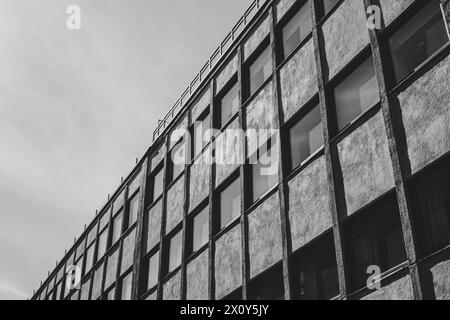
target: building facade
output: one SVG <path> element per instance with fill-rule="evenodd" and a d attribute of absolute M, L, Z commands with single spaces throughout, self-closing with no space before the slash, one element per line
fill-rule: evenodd
<path fill-rule="evenodd" d="M 449 43 L 450 5 L 448 0 L 415 1 L 411 0 L 268 0 L 255 1 L 224 42 L 196 78 L 155 132 L 153 143 L 134 169 L 34 294 L 34 300 L 142 299 L 147 300 L 216 299 L 450 299 L 450 138 Z M 262 159 L 267 154 L 276 155 L 271 172 L 264 174 Z M 251 130 L 276 132 L 266 140 L 247 134 Z M 78 273 L 81 281 L 72 288 L 67 278 Z M 211 127 L 218 131 L 208 135 Z M 211 165 L 204 159 L 215 159 Z"/>

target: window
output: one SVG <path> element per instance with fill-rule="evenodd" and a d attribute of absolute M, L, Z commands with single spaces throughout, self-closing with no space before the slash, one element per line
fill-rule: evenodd
<path fill-rule="evenodd" d="M 294 270 L 295 287 L 294 287 L 296 299 L 303 300 L 329 300 L 339 295 L 339 286 L 335 250 L 332 236 L 322 241 L 305 254 L 301 252 L 296 259 Z"/>
<path fill-rule="evenodd" d="M 132 284 L 133 274 L 131 273 L 125 277 L 122 281 L 121 286 L 121 300 L 131 300 L 132 294 Z"/>
<path fill-rule="evenodd" d="M 174 236 L 170 239 L 169 246 L 169 255 L 168 272 L 172 272 L 173 271 L 181 264 L 182 252 L 182 232 L 180 231 Z"/>
<path fill-rule="evenodd" d="M 251 297 L 252 300 L 284 300 L 284 288 L 282 272 L 281 267 L 277 267 L 272 271 L 265 275 L 255 280 L 250 283 Z"/>
<path fill-rule="evenodd" d="M 147 290 L 149 290 L 153 288 L 157 285 L 158 281 L 159 260 L 159 252 L 157 252 L 157 253 L 150 257 L 148 265 L 148 273 L 147 286 Z"/>
<path fill-rule="evenodd" d="M 337 122 L 339 131 L 343 130 L 348 125 L 360 115 L 375 105 L 379 100 L 379 95 L 378 84 L 375 75 L 372 59 L 373 58 L 369 57 L 339 84 L 338 84 L 334 90 L 334 95 L 336 108 Z"/>
<path fill-rule="evenodd" d="M 259 153 L 258 160 L 253 163 L 251 161 L 252 175 L 252 198 L 254 203 L 263 196 L 267 192 L 278 183 L 278 155 L 275 146 L 269 146 L 268 150 L 264 152 L 260 150 L 257 152 Z"/>
<path fill-rule="evenodd" d="M 220 127 L 223 127 L 233 116 L 237 111 L 238 113 L 240 103 L 239 102 L 238 89 L 238 85 L 236 82 L 229 90 L 220 100 Z"/>
<path fill-rule="evenodd" d="M 249 68 L 249 89 L 247 97 L 252 96 L 270 76 L 272 74 L 272 70 L 271 50 L 269 46 L 252 62 Z"/>
<path fill-rule="evenodd" d="M 185 144 L 183 140 L 176 144 L 170 153 L 169 164 L 169 168 L 168 183 L 170 183 L 182 173 L 185 167 L 185 163 L 186 159 L 185 154 Z"/>
<path fill-rule="evenodd" d="M 86 274 L 85 273 L 85 271 L 83 269 L 84 256 L 80 256 L 82 257 L 77 258 L 77 260 L 75 264 L 78 270 L 82 270 L 82 275 Z"/>
<path fill-rule="evenodd" d="M 199 213 L 193 218 L 192 229 L 192 252 L 195 252 L 208 242 L 209 238 L 209 207 L 206 207 Z"/>
<path fill-rule="evenodd" d="M 98 245 L 97 256 L 97 261 L 101 259 L 104 255 L 106 252 L 108 236 L 107 228 L 99 235 Z"/>
<path fill-rule="evenodd" d="M 373 209 L 369 209 L 369 211 L 358 213 L 344 225 L 345 238 L 347 251 L 348 268 L 350 277 L 350 287 L 354 290 L 365 287 L 367 278 L 367 267 L 374 265 L 379 266 L 383 273 L 407 260 L 406 255 L 398 208 L 395 197 L 391 197 L 390 201 L 385 201 Z"/>
<path fill-rule="evenodd" d="M 322 17 L 324 16 L 334 8 L 339 1 L 340 0 L 320 0 L 319 3 L 319 11 L 320 17 Z"/>
<path fill-rule="evenodd" d="M 56 288 L 56 293 L 55 300 L 61 300 L 61 295 L 62 291 L 63 281 L 62 281 L 60 282 L 59 282 Z"/>
<path fill-rule="evenodd" d="M 417 183 L 414 194 L 412 198 L 416 200 L 416 213 L 417 225 L 419 229 L 420 242 L 423 255 L 430 254 L 439 249 L 450 244 L 450 168 L 446 168 L 426 177 Z"/>
<path fill-rule="evenodd" d="M 285 58 L 290 55 L 299 44 L 311 33 L 312 29 L 311 18 L 310 13 L 309 2 L 307 1 L 295 15 L 290 20 L 282 29 L 283 47 L 283 52 Z"/>
<path fill-rule="evenodd" d="M 195 157 L 201 153 L 203 149 L 207 144 L 211 138 L 206 136 L 210 127 L 210 117 L 209 113 L 205 113 L 196 120 L 193 125 L 193 152 L 194 152 L 192 156 Z"/>
<path fill-rule="evenodd" d="M 130 200 L 129 209 L 129 220 L 128 225 L 129 227 L 133 225 L 137 220 L 138 215 L 139 203 L 139 193 L 138 193 Z"/>
<path fill-rule="evenodd" d="M 233 221 L 240 216 L 241 210 L 241 206 L 240 181 L 238 177 L 237 179 L 228 186 L 220 195 L 220 228 L 222 229 Z"/>
<path fill-rule="evenodd" d="M 427 3 L 422 9 L 408 20 L 405 24 L 392 34 L 388 41 L 395 77 L 395 82 L 399 83 L 410 74 L 413 73 L 418 66 L 439 49 L 449 40 L 439 3 L 437 0 L 427 1 Z"/>
<path fill-rule="evenodd" d="M 155 173 L 152 177 L 152 197 L 151 202 L 152 202 L 156 201 L 163 192 L 163 177 L 164 171 L 165 170 L 161 169 Z"/>
<path fill-rule="evenodd" d="M 316 106 L 300 119 L 289 131 L 291 159 L 291 165 L 292 169 L 296 168 L 312 155 L 312 154 L 323 146 L 323 129 L 321 121 L 320 108 Z"/>
<path fill-rule="evenodd" d="M 92 268 L 94 257 L 94 253 L 95 245 L 92 245 L 87 249 L 86 254 L 86 261 L 85 266 L 86 274 Z"/>
<path fill-rule="evenodd" d="M 115 287 L 112 287 L 106 294 L 106 300 L 111 300 L 109 301 L 115 300 L 115 294 L 116 292 Z"/>
<path fill-rule="evenodd" d="M 122 222 L 123 218 L 122 217 L 122 213 L 119 213 L 114 219 L 113 224 L 113 228 L 111 245 L 113 245 L 120 239 L 122 232 Z"/>

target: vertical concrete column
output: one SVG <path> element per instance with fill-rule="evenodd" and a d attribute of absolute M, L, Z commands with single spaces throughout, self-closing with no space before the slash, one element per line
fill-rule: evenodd
<path fill-rule="evenodd" d="M 422 293 L 417 262 L 417 241 L 414 230 L 412 220 L 412 214 L 410 200 L 406 190 L 405 181 L 407 164 L 403 163 L 402 159 L 399 155 L 399 146 L 394 124 L 393 115 L 389 98 L 385 71 L 383 66 L 386 65 L 385 59 L 380 51 L 379 34 L 377 30 L 370 30 L 368 29 L 372 51 L 375 72 L 380 92 L 381 107 L 385 124 L 386 132 L 388 139 L 389 148 L 395 179 L 395 186 L 398 202 L 401 220 L 404 241 L 405 243 L 407 256 L 410 266 L 410 272 L 412 280 L 415 299 L 422 299 Z M 372 0 L 364 0 L 365 8 L 372 4 Z"/>

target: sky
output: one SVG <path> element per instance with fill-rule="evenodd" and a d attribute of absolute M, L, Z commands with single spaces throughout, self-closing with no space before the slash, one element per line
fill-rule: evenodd
<path fill-rule="evenodd" d="M 64 253 L 105 202 L 108 195 L 119 186 L 121 177 L 127 175 L 134 166 L 136 158 L 141 158 L 152 142 L 152 134 L 158 119 L 162 118 L 228 32 L 250 4 L 252 0 L 164 0 L 0 0 L 0 299 L 25 299 L 30 297 Z M 71 5 L 78 5 L 81 10 L 81 30 L 68 30 L 65 23 L 69 16 L 65 10 Z"/>

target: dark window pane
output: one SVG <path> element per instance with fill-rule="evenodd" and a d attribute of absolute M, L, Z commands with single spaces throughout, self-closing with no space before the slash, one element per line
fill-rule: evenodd
<path fill-rule="evenodd" d="M 335 88 L 334 93 L 338 126 L 339 130 L 343 129 L 353 121 L 353 120 L 376 104 L 379 100 L 379 93 L 377 81 L 375 75 L 372 59 L 371 57 L 367 59 Z"/>
<path fill-rule="evenodd" d="M 420 11 L 410 18 L 408 22 L 395 32 L 389 39 L 389 44 L 395 75 L 396 84 L 415 71 L 413 70 L 439 49 L 449 40 L 438 0 L 431 0 Z"/>
<path fill-rule="evenodd" d="M 250 66 L 249 75 L 250 73 L 250 84 L 249 88 L 250 90 L 249 94 L 250 96 L 255 93 L 258 88 L 267 80 L 272 73 L 272 68 L 271 53 L 270 47 L 267 47 L 261 54 Z"/>
<path fill-rule="evenodd" d="M 328 13 L 339 1 L 340 0 L 321 0 L 320 3 L 320 16 L 322 17 Z"/>
<path fill-rule="evenodd" d="M 278 156 L 276 153 L 277 152 L 275 146 L 273 146 L 266 152 L 262 152 L 255 164 L 252 164 L 252 197 L 254 202 L 261 198 L 261 197 L 278 183 L 278 165 L 276 160 Z"/>
<path fill-rule="evenodd" d="M 123 221 L 122 213 L 121 213 L 114 218 L 113 227 L 112 241 L 112 245 L 116 243 L 120 238 L 122 233 L 122 219 Z"/>
<path fill-rule="evenodd" d="M 133 225 L 137 220 L 139 203 L 139 193 L 138 193 L 130 200 L 129 215 L 129 226 Z"/>
<path fill-rule="evenodd" d="M 156 286 L 158 282 L 159 259 L 159 254 L 158 252 L 152 256 L 149 260 L 148 271 L 148 276 L 147 289 L 150 289 Z"/>
<path fill-rule="evenodd" d="M 132 286 L 132 282 L 133 274 L 131 273 L 125 277 L 122 281 L 121 292 L 121 300 L 131 300 Z"/>
<path fill-rule="evenodd" d="M 416 191 L 417 211 L 417 216 L 423 254 L 428 254 L 450 244 L 450 169 L 446 168 L 428 177 L 424 180 L 418 183 Z"/>
<path fill-rule="evenodd" d="M 296 14 L 284 27 L 282 31 L 283 39 L 284 57 L 286 57 L 293 52 L 296 47 L 311 33 L 312 28 L 309 4 L 307 1 L 302 7 Z"/>
<path fill-rule="evenodd" d="M 238 84 L 235 84 L 224 96 L 221 100 L 220 106 L 221 112 L 221 127 L 223 127 L 226 123 L 239 109 Z"/>
<path fill-rule="evenodd" d="M 194 140 L 193 138 L 194 144 L 194 157 L 201 153 L 201 152 L 205 146 L 206 146 L 209 141 L 209 137 L 206 136 L 207 131 L 210 129 L 210 118 L 209 114 L 202 118 L 199 119 L 194 122 Z"/>
<path fill-rule="evenodd" d="M 156 173 L 153 177 L 153 195 L 152 202 L 156 200 L 162 194 L 163 190 L 163 175 L 164 171 L 162 168 L 160 171 Z"/>
<path fill-rule="evenodd" d="M 220 196 L 220 224 L 221 228 L 223 228 L 240 216 L 241 208 L 240 209 L 241 204 L 240 203 L 241 199 L 240 194 L 240 188 L 239 179 L 237 179 L 223 191 Z"/>
<path fill-rule="evenodd" d="M 98 249 L 97 257 L 97 261 L 101 259 L 104 255 L 106 253 L 107 241 L 108 233 L 106 228 L 99 236 Z"/>
<path fill-rule="evenodd" d="M 90 271 L 90 270 L 92 267 L 94 259 L 94 253 L 95 245 L 91 245 L 87 250 L 86 255 L 86 259 L 85 268 L 86 272 Z"/>
<path fill-rule="evenodd" d="M 182 242 L 182 233 L 180 230 L 180 232 L 176 234 L 173 238 L 170 239 L 169 248 L 169 257 L 168 272 L 170 272 L 174 270 L 181 264 Z"/>
<path fill-rule="evenodd" d="M 296 168 L 312 154 L 323 146 L 323 129 L 321 121 L 320 110 L 319 106 L 317 106 L 308 113 L 296 124 L 290 129 L 290 138 L 291 158 L 292 168 Z"/>
<path fill-rule="evenodd" d="M 62 291 L 63 281 L 59 283 L 56 288 L 56 293 L 55 300 L 61 300 L 61 295 Z"/>
<path fill-rule="evenodd" d="M 171 158 L 170 159 L 170 164 L 171 166 L 169 172 L 169 183 L 171 182 L 182 173 L 185 167 L 186 158 L 185 149 L 185 145 L 184 141 L 181 141 L 173 148 L 170 154 Z"/>
<path fill-rule="evenodd" d="M 252 300 L 284 300 L 284 287 L 282 273 L 281 268 L 276 268 L 276 269 L 258 279 L 254 281 L 250 285 Z"/>
<path fill-rule="evenodd" d="M 208 242 L 209 236 L 209 207 L 207 207 L 198 214 L 193 218 L 193 240 L 192 251 L 195 252 Z"/>

